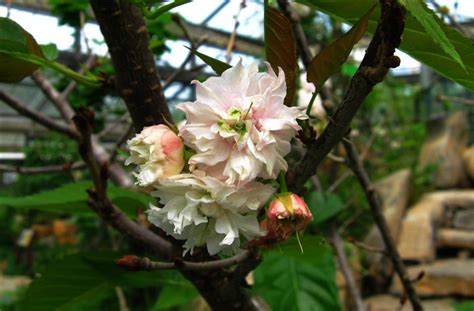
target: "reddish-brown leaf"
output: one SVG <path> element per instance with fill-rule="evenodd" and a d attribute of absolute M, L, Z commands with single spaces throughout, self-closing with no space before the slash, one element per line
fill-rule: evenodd
<path fill-rule="evenodd" d="M 278 67 L 281 67 L 285 73 L 287 92 L 285 99 L 285 105 L 291 105 L 295 91 L 295 85 L 297 66 L 297 60 L 296 45 L 290 21 L 281 13 L 277 9 L 267 6 L 265 12 L 265 36 L 266 56 L 267 60 L 271 65 L 275 72 L 278 73 Z"/>
<path fill-rule="evenodd" d="M 308 69 L 307 77 L 307 81 L 313 83 L 318 90 L 324 83 L 347 59 L 355 44 L 361 39 L 365 32 L 367 27 L 369 17 L 375 7 L 374 6 L 346 33 L 335 41 L 322 50 L 319 54 L 314 57 Z"/>

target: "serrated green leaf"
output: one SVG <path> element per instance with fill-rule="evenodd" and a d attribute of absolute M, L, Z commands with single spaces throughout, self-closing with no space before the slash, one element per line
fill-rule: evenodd
<path fill-rule="evenodd" d="M 401 44 L 400 49 L 419 61 L 430 67 L 440 74 L 464 86 L 474 92 L 474 56 L 474 41 L 464 36 L 456 30 L 443 23 L 439 18 L 435 18 L 436 22 L 441 28 L 450 42 L 459 54 L 465 66 L 466 71 L 436 43 L 431 35 L 427 34 L 424 28 L 417 19 L 408 11 L 405 22 L 405 27 Z M 348 6 L 346 0 L 296 0 L 299 2 L 310 6 L 332 16 L 339 18 L 351 24 L 355 24 L 364 13 L 378 1 L 375 0 L 362 0 L 354 1 Z M 369 19 L 367 30 L 373 34 L 377 26 L 377 22 L 380 16 L 379 12 L 375 12 Z"/>
<path fill-rule="evenodd" d="M 465 69 L 464 63 L 455 48 L 453 44 L 451 43 L 441 27 L 436 21 L 437 17 L 426 5 L 426 3 L 421 0 L 400 0 L 400 2 L 410 13 L 413 17 L 417 19 L 424 28 L 427 34 L 431 36 L 436 43 L 449 55 Z"/>
<path fill-rule="evenodd" d="M 38 210 L 47 212 L 60 213 L 83 216 L 95 216 L 95 214 L 90 208 L 87 203 L 88 196 L 86 190 L 92 188 L 91 182 L 84 181 L 65 185 L 59 188 L 34 194 L 26 197 L 0 197 L 0 206 L 6 206 L 22 210 Z M 115 204 L 130 217 L 134 217 L 136 213 L 136 208 L 147 209 L 152 199 L 150 196 L 132 190 L 110 186 L 108 188 L 108 195 L 111 200 Z"/>
<path fill-rule="evenodd" d="M 202 61 L 208 65 L 219 75 L 220 75 L 226 70 L 232 67 L 232 66 L 226 63 L 214 58 L 207 55 L 199 52 L 195 50 L 188 48 L 188 49 L 192 51 L 193 54 L 199 57 Z"/>
<path fill-rule="evenodd" d="M 103 299 L 112 294 L 114 286 L 143 288 L 165 286 L 169 285 L 192 286 L 177 271 L 129 272 L 114 264 L 114 260 L 122 256 L 122 254 L 106 252 L 108 253 L 81 253 L 67 256 L 52 263 L 43 271 L 39 273 L 39 277 L 34 280 L 28 288 L 24 297 L 19 304 L 19 311 L 62 311 L 89 310 L 100 303 Z"/>
<path fill-rule="evenodd" d="M 50 43 L 51 44 L 41 45 L 40 46 L 44 55 L 46 59 L 51 60 L 56 60 L 58 56 L 58 50 L 56 44 Z"/>
<path fill-rule="evenodd" d="M 317 55 L 313 59 L 308 69 L 307 76 L 307 81 L 313 83 L 319 91 L 321 87 L 330 76 L 336 72 L 347 59 L 356 43 L 362 38 L 367 28 L 369 18 L 375 6 L 374 6 L 363 16 L 360 19 L 349 31 L 326 47 Z"/>
<path fill-rule="evenodd" d="M 303 311 L 309 310 L 314 311 L 341 310 L 337 288 L 335 280 L 335 266 L 331 252 L 329 248 L 310 242 L 315 240 L 315 237 L 305 236 L 302 241 L 305 250 L 305 254 L 300 254 L 299 247 L 294 249 L 294 253 L 282 248 L 282 251 L 275 250 L 268 252 L 264 255 L 264 260 L 260 266 L 254 272 L 255 283 L 253 292 L 263 297 L 273 311 L 284 311 L 288 310 Z"/>
<path fill-rule="evenodd" d="M 290 106 L 293 100 L 295 90 L 295 86 L 297 67 L 297 60 L 296 45 L 292 29 L 291 22 L 281 13 L 276 9 L 266 5 L 265 10 L 265 40 L 266 56 L 267 60 L 271 65 L 274 71 L 278 74 L 278 67 L 281 67 L 285 74 L 287 93 L 285 99 L 285 104 Z"/>
<path fill-rule="evenodd" d="M 323 192 L 318 191 L 314 191 L 307 194 L 304 198 L 313 215 L 313 222 L 316 224 L 320 224 L 330 219 L 336 215 L 344 209 L 345 205 L 339 196 L 333 193 Z"/>
<path fill-rule="evenodd" d="M 20 26 L 11 19 L 0 17 L 0 82 L 9 83 L 15 83 L 20 81 L 35 71 L 39 66 L 36 64 L 8 56 L 11 53 L 20 53 L 28 55 L 31 54 L 40 57 L 44 57 L 41 49 L 33 37 Z"/>

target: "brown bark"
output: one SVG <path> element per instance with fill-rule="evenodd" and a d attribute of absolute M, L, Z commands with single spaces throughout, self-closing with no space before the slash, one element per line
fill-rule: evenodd
<path fill-rule="evenodd" d="M 131 115 L 136 131 L 140 131 L 143 127 L 161 123 L 167 120 L 172 123 L 171 115 L 166 103 L 158 74 L 155 68 L 155 61 L 149 45 L 149 35 L 143 18 L 138 8 L 125 0 L 91 0 L 90 2 L 102 33 L 108 46 L 115 72 L 118 93 L 124 100 Z"/>

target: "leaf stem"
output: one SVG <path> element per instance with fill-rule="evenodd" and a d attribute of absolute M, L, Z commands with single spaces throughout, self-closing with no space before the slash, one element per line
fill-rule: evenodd
<path fill-rule="evenodd" d="M 318 93 L 316 92 L 317 91 L 313 92 L 312 96 L 306 110 L 306 113 L 309 117 L 310 115 L 310 113 L 312 109 L 312 107 L 316 98 Z"/>
<path fill-rule="evenodd" d="M 15 52 L 0 52 L 0 54 L 4 54 L 10 57 L 18 59 L 41 66 L 41 67 L 45 66 L 62 74 L 81 84 L 92 87 L 101 87 L 101 82 L 94 77 L 90 77 L 82 75 L 57 62 L 53 61 L 31 54 L 27 54 Z"/>
<path fill-rule="evenodd" d="M 287 186 L 286 183 L 285 173 L 282 170 L 279 174 L 279 181 L 280 189 L 280 193 L 284 193 L 288 192 Z"/>

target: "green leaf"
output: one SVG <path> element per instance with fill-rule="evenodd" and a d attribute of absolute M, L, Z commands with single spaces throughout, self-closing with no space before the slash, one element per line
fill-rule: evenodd
<path fill-rule="evenodd" d="M 207 55 L 199 52 L 195 50 L 189 48 L 187 48 L 191 50 L 193 54 L 199 57 L 202 61 L 208 65 L 219 75 L 220 75 L 226 70 L 232 67 L 232 66 L 226 63 L 214 58 Z"/>
<path fill-rule="evenodd" d="M 129 272 L 114 264 L 114 260 L 122 255 L 115 253 L 81 253 L 67 256 L 50 264 L 31 284 L 19 305 L 19 311 L 55 311 L 88 310 L 97 305 L 105 298 L 111 295 L 115 286 L 144 288 L 149 287 L 155 287 L 172 285 L 191 286 L 177 271 Z"/>
<path fill-rule="evenodd" d="M 9 83 L 15 83 L 20 81 L 35 71 L 38 67 L 38 65 L 11 57 L 8 54 L 12 52 L 31 54 L 41 57 L 43 57 L 41 49 L 32 36 L 28 33 L 19 25 L 10 19 L 2 17 L 0 17 L 0 82 Z"/>
<path fill-rule="evenodd" d="M 59 188 L 34 194 L 26 197 L 0 197 L 0 206 L 6 206 L 22 210 L 28 210 L 30 209 L 58 213 L 64 213 L 83 216 L 95 216 L 95 214 L 89 207 L 87 203 L 88 196 L 86 190 L 93 187 L 91 183 L 84 181 L 65 185 Z M 109 186 L 108 191 L 109 199 L 130 217 L 134 218 L 137 208 L 146 209 L 151 201 L 151 197 L 144 194 L 127 189 Z"/>
<path fill-rule="evenodd" d="M 99 87 L 101 84 L 95 77 L 85 76 L 78 73 L 61 64 L 44 57 L 41 47 L 36 42 L 34 38 L 19 25 L 13 21 L 7 18 L 0 17 L 0 82 L 11 83 L 15 83 L 20 81 L 32 73 L 41 66 L 45 66 L 62 74 L 82 84 L 92 87 Z"/>
<path fill-rule="evenodd" d="M 295 244 L 293 248 L 282 246 L 281 251 L 269 251 L 264 256 L 264 262 L 254 271 L 255 283 L 253 291 L 263 297 L 273 311 L 295 310 L 300 311 L 312 311 L 341 310 L 335 278 L 335 266 L 331 252 L 328 247 L 322 245 L 319 238 L 309 236 L 305 236 L 302 240 L 305 251 L 303 256 L 295 243 L 290 241 L 290 245 Z"/>
<path fill-rule="evenodd" d="M 434 17 L 437 23 L 460 56 L 465 66 L 465 70 L 460 66 L 458 62 L 443 50 L 430 34 L 426 33 L 425 29 L 415 17 L 409 11 L 406 17 L 405 28 L 400 49 L 419 61 L 427 65 L 440 74 L 464 86 L 474 92 L 474 54 L 474 41 L 464 36 L 454 29 L 446 25 L 439 18 Z M 346 0 L 299 0 L 297 1 L 310 6 L 332 16 L 340 18 L 349 23 L 353 24 L 378 1 L 374 0 L 363 0 L 353 1 L 349 6 Z M 377 26 L 377 22 L 380 15 L 379 12 L 375 12 L 369 19 L 367 28 L 369 33 L 374 33 Z"/>
<path fill-rule="evenodd" d="M 188 303 L 199 295 L 198 291 L 190 284 L 187 286 L 179 286 L 175 285 L 163 287 L 160 293 L 157 301 L 150 311 L 157 311 L 167 309 L 184 305 Z"/>
<path fill-rule="evenodd" d="M 455 48 L 446 35 L 441 27 L 436 20 L 436 15 L 432 11 L 428 9 L 425 2 L 421 0 L 400 0 L 400 2 L 410 13 L 413 17 L 417 19 L 424 28 L 427 34 L 431 36 L 432 38 L 442 49 L 465 69 L 464 63 Z"/>
<path fill-rule="evenodd" d="M 285 99 L 285 104 L 290 106 L 293 100 L 295 90 L 295 86 L 297 66 L 297 57 L 295 40 L 292 29 L 291 22 L 281 13 L 277 10 L 267 5 L 265 8 L 265 40 L 266 56 L 267 60 L 271 65 L 274 71 L 278 74 L 278 67 L 280 67 L 284 70 L 287 89 L 287 93 Z"/>
<path fill-rule="evenodd" d="M 313 59 L 308 69 L 307 77 L 307 81 L 313 83 L 316 87 L 318 91 L 328 78 L 341 67 L 341 66 L 347 59 L 354 46 L 363 36 L 367 28 L 369 18 L 375 7 L 374 6 L 363 16 L 360 19 L 348 32 L 326 47 L 317 55 Z"/>
<path fill-rule="evenodd" d="M 58 56 L 58 50 L 56 45 L 52 43 L 44 45 L 40 45 L 41 48 L 44 55 L 46 59 L 51 60 L 56 60 Z"/>
<path fill-rule="evenodd" d="M 320 224 L 328 220 L 336 215 L 345 208 L 345 205 L 339 196 L 333 193 L 316 191 L 314 191 L 307 194 L 304 198 L 313 215 L 314 219 L 313 222 L 316 224 Z"/>

